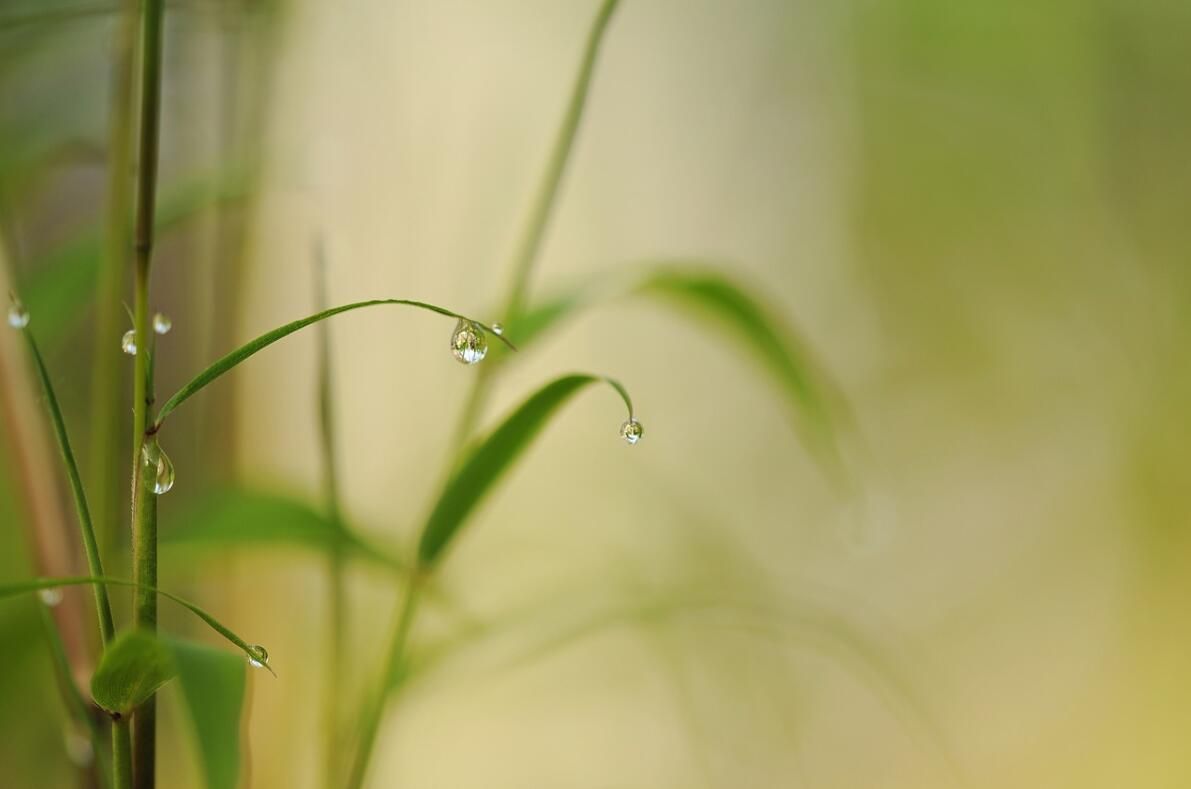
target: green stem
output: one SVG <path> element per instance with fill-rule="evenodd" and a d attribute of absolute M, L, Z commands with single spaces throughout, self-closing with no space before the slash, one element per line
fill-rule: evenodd
<path fill-rule="evenodd" d="M 156 495 L 141 479 L 141 456 L 152 399 L 151 363 L 152 337 L 148 310 L 149 276 L 153 252 L 160 118 L 162 30 L 164 0 L 142 0 L 139 58 L 140 78 L 139 171 L 136 185 L 134 238 L 136 259 L 135 276 L 134 329 L 137 348 L 134 378 L 133 427 L 132 516 L 134 580 L 139 585 L 134 595 L 134 619 L 136 626 L 155 631 L 157 618 L 157 596 L 145 591 L 144 586 L 157 586 L 157 552 Z M 156 721 L 155 698 L 151 698 L 133 711 L 133 781 L 136 789 L 152 789 L 155 785 L 155 747 Z"/>
<path fill-rule="evenodd" d="M 514 329 L 526 305 L 530 279 L 557 197 L 558 191 L 569 160 L 583 115 L 600 47 L 619 0 L 604 0 L 597 13 L 588 35 L 582 59 L 558 133 L 510 263 L 510 278 L 501 315 L 506 324 Z M 474 429 L 485 402 L 490 381 L 499 365 L 491 364 L 479 370 L 474 379 L 455 430 L 454 445 L 458 449 L 466 444 Z"/>
<path fill-rule="evenodd" d="M 118 443 L 116 431 L 122 419 L 119 390 L 123 356 L 118 347 L 122 318 L 121 297 L 131 244 L 130 212 L 131 202 L 133 51 L 136 35 L 137 17 L 135 0 L 124 0 L 113 56 L 109 125 L 105 246 L 99 278 L 92 375 L 91 432 L 91 487 L 101 553 L 110 556 L 116 545 L 121 517 L 118 502 L 118 465 L 111 461 Z"/>
<path fill-rule="evenodd" d="M 428 578 L 417 571 L 411 577 L 396 622 L 393 634 L 377 684 L 366 700 L 355 757 L 345 789 L 362 789 L 386 704 L 396 685 L 398 673 L 404 670 L 405 652 L 410 632 L 416 615 L 422 587 Z"/>

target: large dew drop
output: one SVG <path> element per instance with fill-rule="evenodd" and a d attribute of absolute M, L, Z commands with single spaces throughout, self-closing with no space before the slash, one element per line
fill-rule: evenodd
<path fill-rule="evenodd" d="M 8 325 L 13 328 L 18 330 L 23 329 L 28 325 L 30 318 L 29 313 L 22 304 L 18 302 L 14 302 L 8 309 L 7 318 Z"/>
<path fill-rule="evenodd" d="M 121 346 L 122 350 L 125 354 L 133 356 L 137 355 L 137 348 L 135 330 L 130 329 L 122 335 Z"/>
<path fill-rule="evenodd" d="M 261 645 L 250 645 L 249 654 L 247 658 L 249 664 L 255 668 L 264 668 L 269 663 L 269 655 L 267 650 Z"/>
<path fill-rule="evenodd" d="M 644 432 L 642 424 L 633 418 L 631 418 L 620 426 L 620 436 L 630 445 L 635 445 L 643 436 Z"/>
<path fill-rule="evenodd" d="M 483 328 L 470 321 L 459 319 L 451 338 L 451 349 L 455 358 L 462 363 L 469 365 L 477 363 L 484 359 L 488 350 L 487 338 Z"/>
<path fill-rule="evenodd" d="M 142 481 L 153 493 L 158 495 L 166 493 L 173 487 L 175 479 L 174 467 L 166 454 L 155 441 L 147 441 L 142 448 Z"/>
<path fill-rule="evenodd" d="M 165 335 L 172 329 L 172 322 L 170 318 L 162 313 L 158 312 L 153 316 L 152 323 L 154 332 L 159 335 Z"/>

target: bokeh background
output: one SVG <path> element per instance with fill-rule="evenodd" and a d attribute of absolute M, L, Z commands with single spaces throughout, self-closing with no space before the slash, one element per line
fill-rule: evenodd
<path fill-rule="evenodd" d="M 483 422 L 490 425 L 544 380 L 571 369 L 609 372 L 629 385 L 648 435 L 631 450 L 615 437 L 622 415 L 609 395 L 592 392 L 568 406 L 486 502 L 441 575 L 444 604 L 417 625 L 425 666 L 388 710 L 371 784 L 416 787 L 1188 787 L 1191 526 L 1191 222 L 1191 5 L 1171 0 L 1048 2 L 623 0 L 605 39 L 584 120 L 534 277 L 531 301 L 579 282 L 611 281 L 660 260 L 694 261 L 748 288 L 812 353 L 847 405 L 837 426 L 854 489 L 833 485 L 801 442 L 779 388 L 720 327 L 639 298 L 602 301 L 538 342 L 499 378 Z M 162 230 L 152 299 L 175 320 L 159 347 L 158 385 L 170 391 L 234 344 L 315 309 L 314 248 L 322 241 L 331 303 L 388 296 L 426 299 L 494 322 L 514 242 L 548 154 L 596 4 L 593 0 L 348 0 L 336 3 L 182 0 L 168 5 L 161 196 L 181 217 Z M 117 4 L 5 0 L 0 7 L 0 213 L 6 286 L 26 297 L 89 476 L 95 268 L 71 263 L 71 249 L 96 249 L 105 195 L 112 53 L 120 19 Z M 367 309 L 330 322 L 343 505 L 350 521 L 385 546 L 408 549 L 439 486 L 473 370 L 450 359 L 450 322 L 419 314 Z M 162 581 L 269 648 L 280 679 L 251 673 L 244 732 L 244 787 L 320 786 L 326 574 L 318 553 L 292 544 L 163 547 Z M 184 528 L 218 490 L 251 488 L 321 507 L 315 335 L 297 335 L 255 358 L 177 415 L 169 439 L 179 481 L 161 504 L 161 535 Z M 0 341 L 6 419 L 0 495 L 0 570 L 5 581 L 82 565 L 53 529 L 73 535 L 64 485 L 22 348 L 8 331 Z M 0 601 L 0 771 L 7 786 L 72 786 L 80 747 L 59 701 L 32 599 Z M 347 699 L 356 700 L 379 659 L 397 597 L 392 579 L 369 564 L 351 565 Z M 170 787 L 203 785 L 176 696 L 164 692 L 162 778 Z M 85 615 L 86 594 L 69 591 L 62 618 Z M 163 608 L 165 627 L 190 633 L 194 624 Z"/>

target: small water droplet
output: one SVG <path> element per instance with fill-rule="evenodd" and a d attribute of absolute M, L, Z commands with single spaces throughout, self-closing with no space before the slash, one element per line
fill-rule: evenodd
<path fill-rule="evenodd" d="M 7 315 L 7 321 L 9 326 L 15 329 L 24 329 L 28 324 L 30 320 L 30 315 L 26 308 L 19 302 L 14 301 L 10 306 Z"/>
<path fill-rule="evenodd" d="M 502 324 L 498 322 L 491 323 L 492 332 L 498 336 L 502 336 L 504 332 L 504 328 Z"/>
<path fill-rule="evenodd" d="M 159 335 L 165 335 L 172 329 L 172 322 L 169 317 L 162 313 L 158 312 L 153 317 L 152 321 L 154 332 Z"/>
<path fill-rule="evenodd" d="M 630 445 L 636 444 L 643 436 L 644 432 L 642 424 L 632 417 L 621 425 L 620 430 L 621 437 Z"/>
<path fill-rule="evenodd" d="M 175 472 L 171 460 L 154 440 L 144 442 L 142 449 L 142 481 L 152 492 L 158 495 L 166 493 L 173 487 L 175 479 Z"/>
<path fill-rule="evenodd" d="M 122 350 L 125 354 L 133 356 L 137 355 L 137 348 L 135 330 L 130 329 L 122 335 L 121 346 Z"/>
<path fill-rule="evenodd" d="M 457 324 L 451 338 L 451 350 L 456 359 L 462 363 L 470 365 L 480 362 L 485 358 L 488 349 L 487 338 L 483 329 L 473 322 L 460 319 Z"/>
<path fill-rule="evenodd" d="M 250 653 L 247 658 L 249 664 L 255 668 L 263 668 L 269 663 L 269 655 L 267 650 L 261 645 L 250 645 Z"/>
<path fill-rule="evenodd" d="M 61 602 L 63 598 L 63 591 L 59 588 L 43 588 L 38 591 L 38 595 L 42 603 L 50 608 L 58 606 Z"/>

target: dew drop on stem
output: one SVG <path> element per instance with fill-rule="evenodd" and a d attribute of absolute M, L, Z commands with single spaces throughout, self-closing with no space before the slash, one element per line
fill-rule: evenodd
<path fill-rule="evenodd" d="M 491 323 L 492 332 L 498 336 L 503 336 L 504 328 L 502 324 L 498 322 Z"/>
<path fill-rule="evenodd" d="M 58 606 L 61 602 L 63 598 L 63 591 L 59 588 L 43 588 L 38 591 L 38 595 L 42 603 L 48 607 L 52 608 Z"/>
<path fill-rule="evenodd" d="M 15 302 L 10 305 L 7 314 L 7 321 L 9 326 L 18 330 L 24 329 L 28 324 L 30 320 L 30 316 L 28 311 L 20 302 Z"/>
<path fill-rule="evenodd" d="M 636 444 L 643 436 L 644 432 L 642 424 L 634 418 L 630 418 L 621 425 L 620 430 L 620 436 L 630 445 Z"/>
<path fill-rule="evenodd" d="M 124 353 L 131 356 L 135 356 L 137 352 L 137 348 L 135 331 L 130 329 L 122 335 L 121 344 L 121 348 Z"/>
<path fill-rule="evenodd" d="M 173 487 L 175 479 L 175 472 L 171 461 L 155 440 L 147 440 L 142 447 L 142 482 L 155 494 L 159 495 L 167 492 Z"/>
<path fill-rule="evenodd" d="M 488 350 L 487 338 L 483 329 L 473 322 L 460 319 L 455 328 L 451 338 L 451 349 L 454 356 L 459 362 L 469 365 L 476 364 L 484 359 Z"/>

